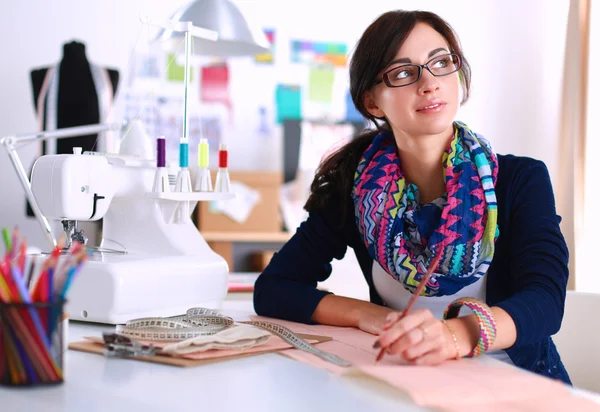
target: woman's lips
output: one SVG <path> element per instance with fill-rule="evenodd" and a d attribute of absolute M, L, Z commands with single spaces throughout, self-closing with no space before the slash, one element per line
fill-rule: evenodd
<path fill-rule="evenodd" d="M 445 102 L 440 101 L 436 102 L 431 102 L 425 105 L 418 109 L 416 111 L 422 114 L 428 114 L 437 113 L 441 111 L 445 108 L 446 104 Z"/>

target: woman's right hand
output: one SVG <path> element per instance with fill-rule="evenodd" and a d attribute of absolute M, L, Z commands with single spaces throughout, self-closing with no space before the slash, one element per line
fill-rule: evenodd
<path fill-rule="evenodd" d="M 374 335 L 380 335 L 383 331 L 383 326 L 387 320 L 387 316 L 394 311 L 389 308 L 370 303 L 368 307 L 363 307 L 357 310 L 356 316 L 357 320 L 356 326 L 361 330 Z"/>

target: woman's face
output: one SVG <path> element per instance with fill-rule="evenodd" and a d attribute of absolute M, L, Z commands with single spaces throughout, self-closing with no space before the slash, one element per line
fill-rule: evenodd
<path fill-rule="evenodd" d="M 440 134 L 451 133 L 452 125 L 460 104 L 460 84 L 458 72 L 443 76 L 433 76 L 427 69 L 423 69 L 420 79 L 415 83 L 406 86 L 390 88 L 384 83 L 378 84 L 365 94 L 365 105 L 371 114 L 377 117 L 385 117 L 391 125 L 394 132 L 412 136 L 436 135 Z M 406 64 L 424 64 L 436 57 L 450 53 L 450 49 L 444 37 L 430 26 L 424 23 L 417 23 L 396 55 L 392 63 L 387 66 L 379 75 L 378 80 L 388 70 Z M 397 78 L 407 76 L 407 72 L 401 73 L 397 72 Z"/>

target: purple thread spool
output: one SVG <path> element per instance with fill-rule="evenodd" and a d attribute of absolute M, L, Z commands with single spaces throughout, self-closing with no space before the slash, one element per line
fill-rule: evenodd
<path fill-rule="evenodd" d="M 157 167 L 165 167 L 166 165 L 166 141 L 164 137 L 158 137 L 157 140 Z"/>

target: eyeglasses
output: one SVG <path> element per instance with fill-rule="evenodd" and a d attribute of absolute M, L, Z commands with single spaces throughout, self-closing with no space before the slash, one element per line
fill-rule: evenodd
<path fill-rule="evenodd" d="M 424 67 L 435 77 L 445 76 L 460 70 L 461 66 L 461 60 L 459 55 L 455 54 L 445 54 L 433 58 L 423 65 L 413 64 L 406 64 L 394 67 L 384 73 L 381 79 L 375 82 L 375 85 L 383 82 L 388 87 L 403 87 L 417 82 L 421 77 Z"/>

